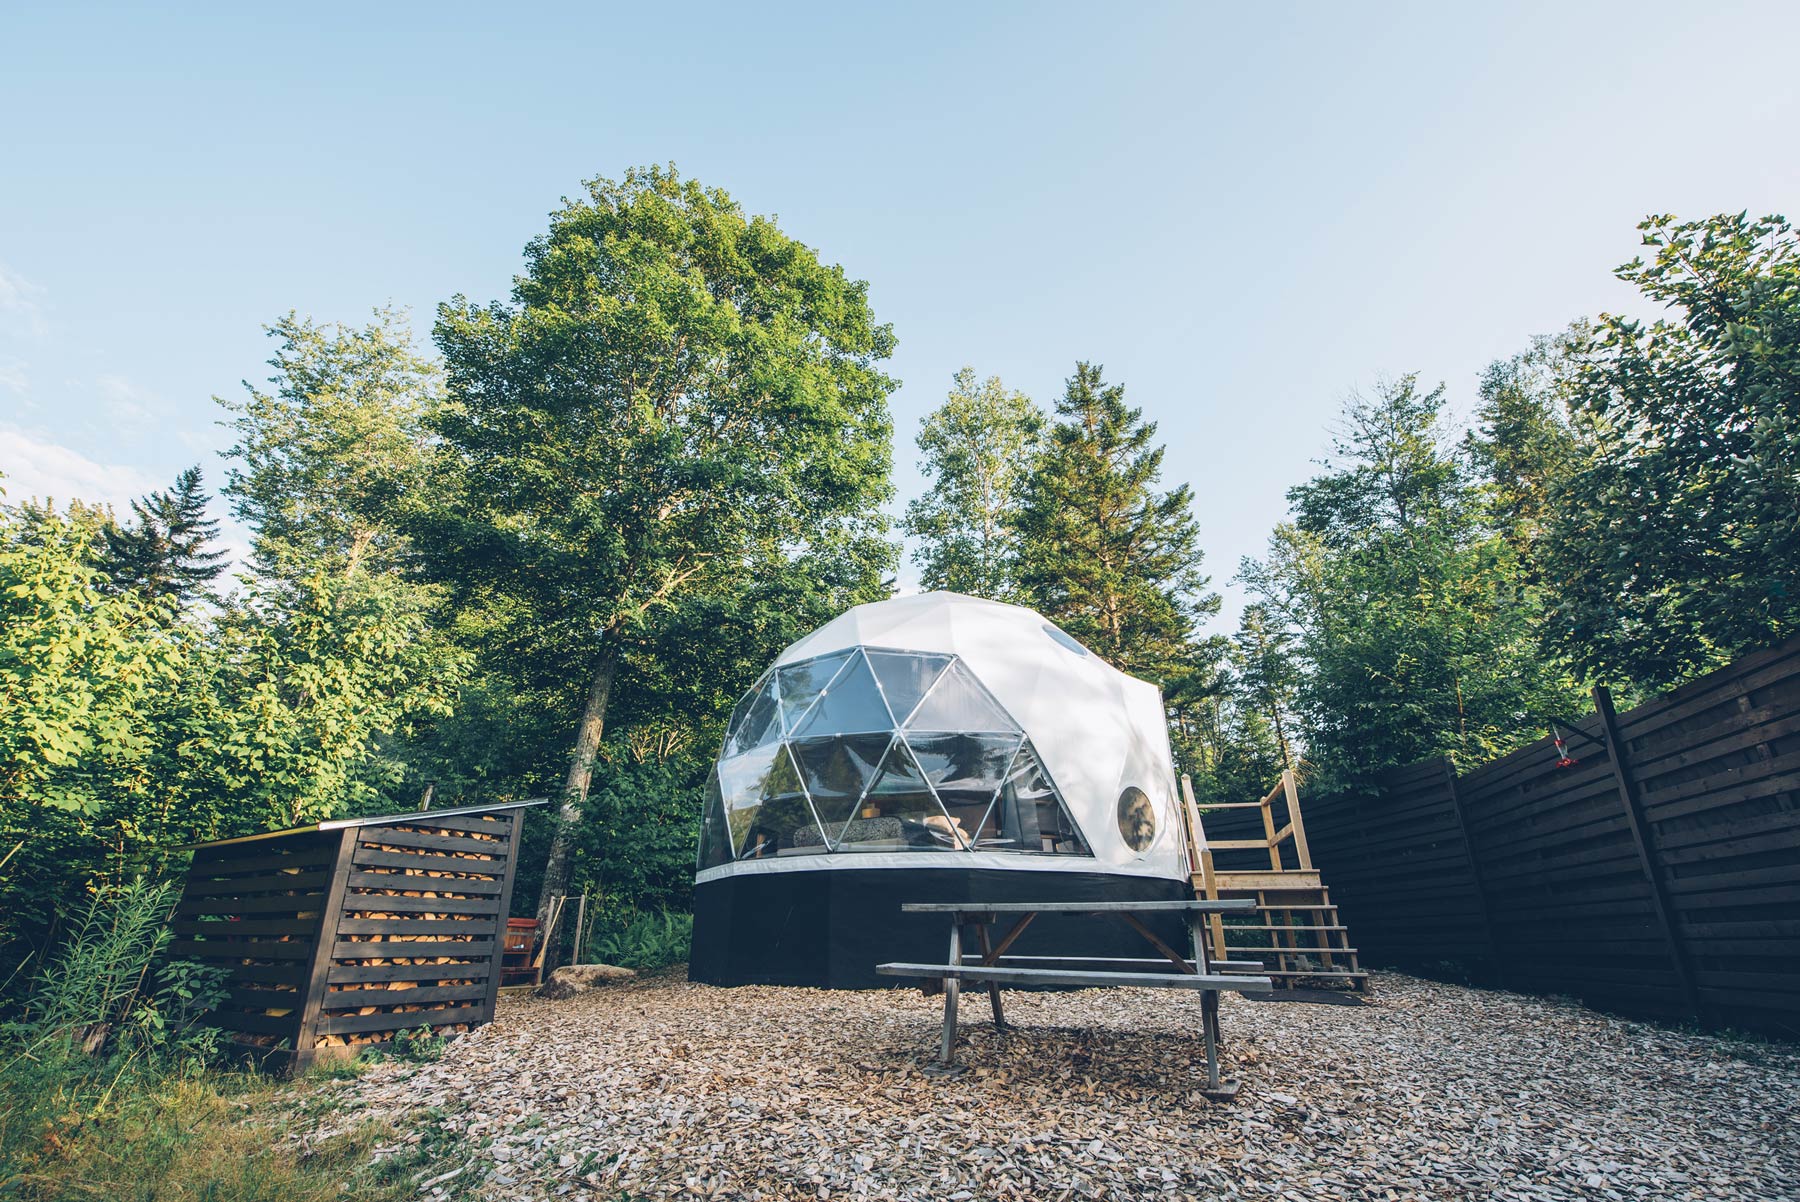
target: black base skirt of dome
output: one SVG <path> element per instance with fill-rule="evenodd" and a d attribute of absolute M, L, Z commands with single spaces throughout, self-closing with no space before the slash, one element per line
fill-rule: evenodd
<path fill-rule="evenodd" d="M 1088 872 L 934 868 L 811 870 L 733 875 L 696 885 L 690 980 L 717 985 L 773 984 L 846 989 L 894 987 L 908 982 L 876 975 L 875 965 L 890 961 L 945 963 L 949 926 L 947 914 L 902 914 L 901 904 L 919 902 L 1099 901 L 1192 900 L 1188 881 Z M 1008 955 L 1151 958 L 1158 955 L 1143 937 L 1113 917 L 1042 914 L 1009 950 Z M 1190 946 L 1185 920 L 1178 914 L 1152 914 L 1139 917 L 1170 946 L 1185 952 Z M 1002 914 L 994 931 L 996 939 L 1016 920 Z M 978 950 L 965 939 L 965 952 Z"/>

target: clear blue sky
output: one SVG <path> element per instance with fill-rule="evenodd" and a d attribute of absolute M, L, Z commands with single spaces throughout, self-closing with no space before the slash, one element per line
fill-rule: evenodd
<path fill-rule="evenodd" d="M 9 5 L 0 14 L 0 459 L 12 499 L 47 490 L 121 501 L 200 461 L 216 487 L 224 438 L 210 398 L 265 375 L 262 324 L 286 310 L 354 322 L 384 302 L 410 307 L 423 334 L 440 299 L 503 297 L 525 243 L 582 179 L 671 159 L 871 283 L 875 310 L 897 330 L 897 506 L 918 490 L 912 435 L 963 363 L 1051 402 L 1077 357 L 1099 361 L 1160 426 L 1170 480 L 1192 483 L 1211 572 L 1223 586 L 1284 513 L 1283 489 L 1307 476 L 1347 391 L 1414 370 L 1467 406 L 1480 367 L 1579 316 L 1632 305 L 1609 269 L 1636 254 L 1635 224 L 1645 213 L 1800 210 L 1800 4 L 1618 5 L 959 5 L 683 6 L 235 5 L 165 14 L 147 6 Z"/>

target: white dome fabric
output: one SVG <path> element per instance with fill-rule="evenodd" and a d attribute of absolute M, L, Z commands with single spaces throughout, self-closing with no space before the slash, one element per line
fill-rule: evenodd
<path fill-rule="evenodd" d="M 855 607 L 787 648 L 775 661 L 774 670 L 857 648 L 955 656 L 1024 732 L 1079 830 L 1089 855 L 1038 855 L 949 847 L 942 851 L 824 853 L 781 859 L 743 859 L 701 871 L 699 881 L 740 872 L 879 867 L 951 866 L 1118 873 L 1184 879 L 1187 872 L 1177 826 L 1176 787 L 1160 689 L 1107 665 L 1031 609 L 945 592 L 931 592 Z M 1134 849 L 1120 830 L 1121 795 L 1133 787 L 1148 796 L 1155 831 L 1143 831 L 1141 798 L 1134 811 Z M 720 765 L 722 771 L 743 748 L 729 744 Z"/>

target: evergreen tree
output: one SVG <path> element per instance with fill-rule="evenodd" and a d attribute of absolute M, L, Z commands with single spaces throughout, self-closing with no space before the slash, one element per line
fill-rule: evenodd
<path fill-rule="evenodd" d="M 131 503 L 133 521 L 127 526 L 112 524 L 105 529 L 103 560 L 113 587 L 138 591 L 149 598 L 168 598 L 183 604 L 211 595 L 211 584 L 224 572 L 227 552 L 210 547 L 218 532 L 219 522 L 205 515 L 210 498 L 202 489 L 201 469 L 196 465 L 180 473 L 171 489 L 155 491 Z"/>
<path fill-rule="evenodd" d="M 1017 518 L 1022 491 L 1036 455 L 1044 417 L 1023 393 L 1007 390 L 996 376 L 979 382 L 971 366 L 958 371 L 946 402 L 926 418 L 917 439 L 923 474 L 933 482 L 925 494 L 908 505 L 905 532 L 920 542 L 913 554 L 926 589 L 944 589 L 1002 601 L 1017 598 Z"/>
<path fill-rule="evenodd" d="M 1193 670 L 1201 653 L 1193 639 L 1198 620 L 1218 610 L 1219 597 L 1208 593 L 1188 486 L 1157 492 L 1164 449 L 1152 444 L 1157 426 L 1142 421 L 1141 410 L 1126 407 L 1122 386 L 1104 384 L 1099 366 L 1079 362 L 1056 409 L 1059 418 L 1027 483 L 1018 521 L 1021 537 L 1019 583 L 1034 606 L 1120 669 L 1164 681 Z"/>

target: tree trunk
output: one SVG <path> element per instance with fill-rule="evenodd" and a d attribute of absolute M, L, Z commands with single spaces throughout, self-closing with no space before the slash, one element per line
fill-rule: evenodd
<path fill-rule="evenodd" d="M 609 642 L 596 669 L 579 725 L 561 800 L 555 815 L 555 828 L 545 867 L 537 910 L 540 937 L 549 938 L 547 926 L 552 897 L 567 890 L 573 839 L 589 789 L 593 764 L 602 737 L 611 688 L 619 659 L 617 647 Z M 545 970 L 553 966 L 554 948 L 546 950 Z"/>

